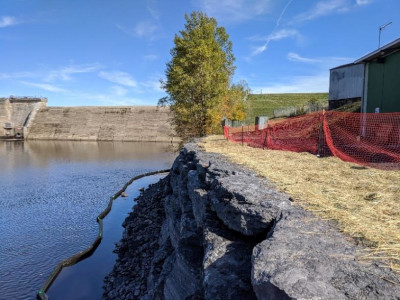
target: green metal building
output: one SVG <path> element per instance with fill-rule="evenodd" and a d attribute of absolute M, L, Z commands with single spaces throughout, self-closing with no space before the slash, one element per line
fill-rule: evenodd
<path fill-rule="evenodd" d="M 346 101 L 346 95 L 352 95 L 352 99 L 362 100 L 362 112 L 373 113 L 400 112 L 400 38 L 372 52 L 357 60 L 353 63 L 331 69 L 330 90 L 330 107 L 335 107 L 335 103 Z M 358 69 L 358 73 L 353 71 Z"/>

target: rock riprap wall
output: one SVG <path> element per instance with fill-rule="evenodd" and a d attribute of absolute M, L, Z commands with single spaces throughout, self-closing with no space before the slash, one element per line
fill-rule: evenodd
<path fill-rule="evenodd" d="M 133 211 L 124 223 L 125 231 L 122 239 L 116 248 L 118 258 L 113 270 L 105 280 L 105 299 L 329 299 L 400 299 L 399 276 L 368 261 L 360 261 L 357 256 L 361 249 L 328 222 L 321 220 L 290 201 L 288 196 L 277 191 L 270 182 L 239 166 L 226 161 L 222 156 L 201 151 L 196 144 L 187 144 L 175 161 L 168 176 L 142 193 Z"/>
<path fill-rule="evenodd" d="M 130 107 L 47 107 L 40 109 L 37 113 L 28 133 L 27 139 L 58 140 L 82 140 L 105 141 L 138 141 L 161 142 L 167 142 L 176 141 L 172 139 L 173 130 L 170 120 L 171 116 L 169 108 L 162 107 L 142 106 Z"/>

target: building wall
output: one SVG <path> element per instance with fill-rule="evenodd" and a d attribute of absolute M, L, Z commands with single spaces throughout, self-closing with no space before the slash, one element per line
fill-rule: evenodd
<path fill-rule="evenodd" d="M 368 93 L 367 102 L 367 112 L 371 113 L 375 112 L 375 108 L 379 108 L 379 112 L 400 112 L 400 51 L 385 58 L 384 61 L 378 62 L 373 62 L 369 64 L 368 86 L 367 95 Z"/>
<path fill-rule="evenodd" d="M 350 99 L 358 98 L 361 100 L 363 92 L 364 68 L 364 64 L 356 64 L 330 70 L 329 100 L 330 101 Z"/>

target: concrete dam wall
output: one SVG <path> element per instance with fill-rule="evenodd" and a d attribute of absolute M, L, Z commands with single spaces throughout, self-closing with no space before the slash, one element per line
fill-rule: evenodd
<path fill-rule="evenodd" d="M 27 130 L 26 138 L 30 140 L 82 140 L 105 141 L 137 141 L 160 142 L 174 142 L 179 140 L 172 137 L 173 131 L 170 121 L 171 114 L 169 108 L 165 108 L 152 106 L 139 106 L 135 107 L 43 107 L 37 113 L 31 125 Z"/>
<path fill-rule="evenodd" d="M 47 98 L 16 97 L 10 97 L 8 98 L 0 98 L 0 124 L 1 128 L 0 133 L 0 138 L 10 138 L 16 136 L 22 138 L 23 134 L 23 128 L 30 126 L 31 122 L 34 118 L 37 111 L 41 108 L 46 106 Z"/>

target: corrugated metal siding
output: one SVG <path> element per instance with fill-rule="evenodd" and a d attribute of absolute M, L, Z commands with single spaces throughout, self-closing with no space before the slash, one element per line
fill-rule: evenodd
<path fill-rule="evenodd" d="M 383 62 L 374 62 L 370 63 L 369 67 L 368 90 L 367 112 L 375 112 L 375 108 L 379 108 L 379 112 L 400 112 L 400 51 L 393 54 L 388 56 L 387 56 Z"/>
<path fill-rule="evenodd" d="M 357 98 L 362 98 L 363 90 L 364 68 L 364 64 L 359 64 L 355 65 L 347 66 L 330 70 L 329 100 L 337 100 Z"/>

